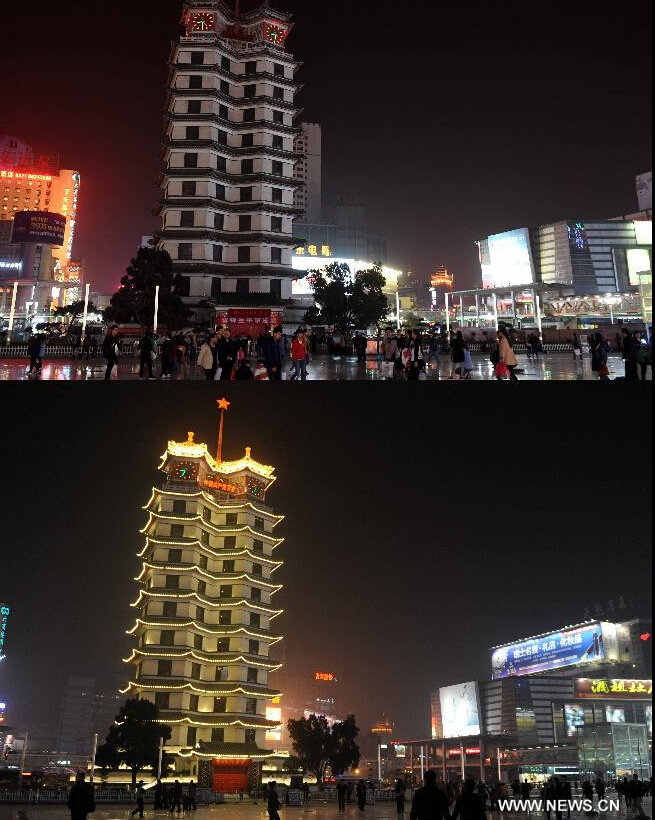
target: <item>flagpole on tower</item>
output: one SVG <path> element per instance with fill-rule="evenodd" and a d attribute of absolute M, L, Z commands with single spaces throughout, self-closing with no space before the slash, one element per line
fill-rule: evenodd
<path fill-rule="evenodd" d="M 224 398 L 222 398 L 217 400 L 217 404 L 220 412 L 220 418 L 217 451 L 216 461 L 220 464 L 222 460 L 222 446 L 223 442 L 224 420 L 225 412 L 229 407 L 231 403 Z"/>

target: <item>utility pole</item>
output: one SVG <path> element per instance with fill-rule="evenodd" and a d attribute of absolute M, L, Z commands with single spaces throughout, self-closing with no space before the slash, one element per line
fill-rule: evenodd
<path fill-rule="evenodd" d="M 23 748 L 21 754 L 18 783 L 18 791 L 20 792 L 22 789 L 22 782 L 25 763 L 25 759 L 27 746 L 28 742 L 28 731 L 26 731 L 23 743 Z"/>
<path fill-rule="evenodd" d="M 94 781 L 94 774 L 95 764 L 98 742 L 98 735 L 96 732 L 93 737 L 92 752 L 91 758 L 90 775 L 90 782 L 93 783 Z"/>

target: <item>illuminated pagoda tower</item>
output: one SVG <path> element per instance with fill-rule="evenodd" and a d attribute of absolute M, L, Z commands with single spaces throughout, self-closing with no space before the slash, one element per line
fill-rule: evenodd
<path fill-rule="evenodd" d="M 272 605 L 272 598 L 281 588 L 271 577 L 282 564 L 273 557 L 282 540 L 272 533 L 282 519 L 265 504 L 266 493 L 275 480 L 274 468 L 256 462 L 247 447 L 243 459 L 225 462 L 221 457 L 223 417 L 229 403 L 221 399 L 221 424 L 217 457 L 212 457 L 205 443 L 197 443 L 192 432 L 184 442 L 169 442 L 160 465 L 163 476 L 145 507 L 149 518 L 142 531 L 146 541 L 139 555 L 144 564 L 137 580 L 140 587 L 135 606 L 137 623 L 129 630 L 136 642 L 127 662 L 133 667 L 126 693 L 153 701 L 159 707 L 161 722 L 173 728 L 165 750 L 175 757 L 175 777 L 186 777 L 224 794 L 257 785 L 263 761 L 276 755 L 265 747 L 266 732 L 279 731 L 279 723 L 266 718 L 272 701 L 281 693 L 268 687 L 268 674 L 280 667 L 269 659 L 270 647 L 282 638 L 272 630 L 272 622 L 282 612 Z"/>
<path fill-rule="evenodd" d="M 293 219 L 302 212 L 294 205 L 294 193 L 303 183 L 294 177 L 294 165 L 302 158 L 294 149 L 297 83 L 295 77 L 299 65 L 284 47 L 293 25 L 291 15 L 273 9 L 265 2 L 258 9 L 241 14 L 238 1 L 234 10 L 221 0 L 186 0 L 181 21 L 185 33 L 172 45 L 164 134 L 162 193 L 158 211 L 163 223 L 156 242 L 171 255 L 176 272 L 183 276 L 185 300 L 199 318 L 227 322 L 237 331 L 254 334 L 270 321 L 281 320 L 283 305 L 291 298 L 292 250 L 299 242 L 293 236 Z"/>

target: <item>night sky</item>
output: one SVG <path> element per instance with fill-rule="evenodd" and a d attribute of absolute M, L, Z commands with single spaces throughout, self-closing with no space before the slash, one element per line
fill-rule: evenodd
<path fill-rule="evenodd" d="M 650 393 L 602 384 L 440 385 L 436 388 L 362 383 L 250 386 L 189 383 L 92 385 L 1 384 L 3 428 L 0 599 L 13 607 L 7 634 L 7 658 L 0 666 L 0 699 L 9 702 L 9 725 L 28 729 L 36 722 L 56 723 L 60 685 L 66 674 L 89 675 L 108 681 L 127 672 L 122 663 L 131 641 L 124 633 L 135 618 L 129 603 L 136 599 L 144 511 L 168 439 L 184 440 L 192 428 L 200 441 L 216 441 L 215 400 L 224 389 L 233 403 L 227 419 L 225 456 L 236 459 L 251 444 L 254 458 L 277 467 L 278 481 L 268 493 L 268 502 L 287 519 L 276 531 L 286 539 L 278 554 L 286 563 L 279 577 L 286 587 L 275 600 L 286 612 L 276 623 L 295 652 L 303 648 L 342 680 L 341 707 L 353 709 L 364 728 L 384 712 L 395 722 L 398 736 L 428 736 L 430 690 L 436 686 L 489 677 L 489 646 L 582 620 L 585 607 L 626 594 L 644 617 L 651 612 L 650 495 Z"/>
<path fill-rule="evenodd" d="M 542 224 L 555 219 L 611 217 L 637 210 L 633 176 L 651 169 L 651 1 L 551 3 L 547 6 L 509 0 L 499 4 L 442 3 L 426 0 L 392 6 L 373 2 L 276 0 L 280 8 L 295 13 L 297 25 L 288 46 L 305 65 L 301 73 L 303 118 L 323 125 L 325 203 L 343 194 L 368 203 L 370 221 L 387 230 L 391 264 L 405 269 L 409 264 L 424 278 L 440 263 L 454 271 L 457 286 L 475 286 L 480 278 L 474 240 L 500 230 Z M 177 36 L 182 0 L 114 0 L 110 3 L 36 1 L 9 4 L 3 12 L 3 40 L 0 55 L 0 131 L 16 135 L 42 151 L 60 153 L 63 165 L 82 171 L 82 185 L 75 252 L 87 260 L 87 277 L 95 290 L 114 290 L 142 235 L 158 227 L 151 212 L 155 202 L 169 43 Z"/>

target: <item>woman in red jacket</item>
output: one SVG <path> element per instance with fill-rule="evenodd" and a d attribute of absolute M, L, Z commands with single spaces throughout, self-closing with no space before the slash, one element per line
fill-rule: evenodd
<path fill-rule="evenodd" d="M 293 364 L 291 374 L 291 380 L 295 380 L 299 378 L 303 381 L 307 379 L 307 359 L 308 351 L 306 333 L 304 330 L 300 330 L 295 336 L 292 342 L 291 349 L 291 353 Z"/>

